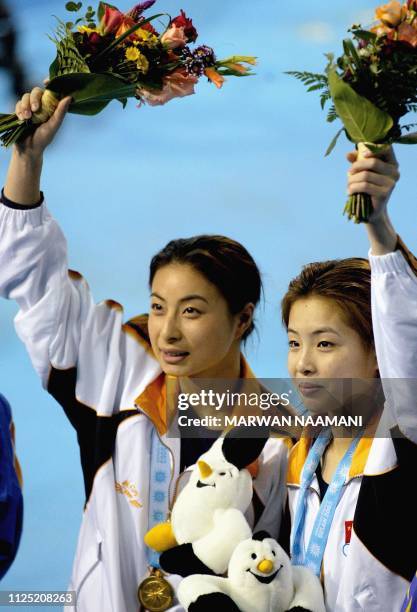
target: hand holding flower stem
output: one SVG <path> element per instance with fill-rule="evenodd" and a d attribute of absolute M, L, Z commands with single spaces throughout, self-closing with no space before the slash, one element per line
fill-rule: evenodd
<path fill-rule="evenodd" d="M 52 115 L 46 122 L 42 122 L 33 133 L 14 147 L 5 185 L 5 195 L 11 200 L 22 204 L 32 205 L 40 199 L 40 178 L 42 167 L 43 153 L 47 146 L 51 143 L 63 121 L 71 101 L 70 96 L 59 101 Z M 45 91 L 36 86 L 30 93 L 26 93 L 16 104 L 15 112 L 19 120 L 27 121 L 37 114 L 42 119 L 42 102 Z"/>
<path fill-rule="evenodd" d="M 393 251 L 396 245 L 397 237 L 388 215 L 387 207 L 392 192 L 400 177 L 397 161 L 392 147 L 387 147 L 377 155 L 369 150 L 364 151 L 360 157 L 357 151 L 350 152 L 346 157 L 352 164 L 348 174 L 348 192 L 350 196 L 357 193 L 367 194 L 371 197 L 372 211 L 366 224 L 365 223 L 373 254 L 382 255 Z"/>

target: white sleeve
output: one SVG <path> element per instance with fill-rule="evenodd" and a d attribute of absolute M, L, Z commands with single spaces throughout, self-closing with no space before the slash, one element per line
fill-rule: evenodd
<path fill-rule="evenodd" d="M 399 240 L 400 249 L 383 256 L 369 255 L 372 273 L 372 314 L 376 351 L 379 369 L 388 409 L 393 421 L 407 438 L 417 443 L 417 278 L 414 270 L 415 259 Z"/>
<path fill-rule="evenodd" d="M 52 370 L 75 372 L 76 388 L 74 392 L 78 400 L 100 413 L 111 414 L 125 408 L 133 408 L 133 394 L 142 390 L 156 375 L 158 368 L 146 342 L 123 324 L 123 311 L 120 305 L 111 301 L 95 304 L 85 281 L 80 275 L 68 271 L 66 241 L 59 227 L 44 205 L 28 210 L 14 209 L 0 203 L 0 296 L 16 300 L 20 308 L 15 320 L 16 331 L 25 344 L 43 385 L 47 387 Z"/>

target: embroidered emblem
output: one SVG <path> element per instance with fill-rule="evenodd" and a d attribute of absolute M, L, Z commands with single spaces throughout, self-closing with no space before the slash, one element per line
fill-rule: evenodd
<path fill-rule="evenodd" d="M 116 492 L 125 496 L 126 496 L 130 504 L 136 508 L 140 508 L 144 506 L 139 502 L 139 494 L 137 489 L 135 485 L 126 480 L 121 483 L 117 482 L 115 484 L 115 488 Z"/>

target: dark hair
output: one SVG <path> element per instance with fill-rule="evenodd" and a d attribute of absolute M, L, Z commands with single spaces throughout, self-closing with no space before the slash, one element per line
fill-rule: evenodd
<path fill-rule="evenodd" d="M 192 238 L 172 240 L 152 258 L 150 266 L 149 284 L 152 285 L 155 274 L 161 268 L 171 263 L 188 264 L 200 273 L 219 290 L 225 299 L 232 315 L 239 313 L 248 303 L 259 304 L 262 292 L 262 282 L 260 272 L 254 260 L 246 249 L 239 243 L 227 237 L 216 235 L 199 235 Z M 253 321 L 242 337 L 244 341 L 256 327 Z"/>
<path fill-rule="evenodd" d="M 348 258 L 348 259 L 311 263 L 304 266 L 299 276 L 293 279 L 290 283 L 281 305 L 283 323 L 287 329 L 292 306 L 298 299 L 314 295 L 332 299 L 341 309 L 349 326 L 357 332 L 368 349 L 374 349 L 374 343 L 371 312 L 371 274 L 368 260 L 360 258 Z"/>

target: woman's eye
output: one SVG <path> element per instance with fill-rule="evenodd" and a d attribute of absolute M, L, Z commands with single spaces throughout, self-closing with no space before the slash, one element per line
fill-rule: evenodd
<path fill-rule="evenodd" d="M 197 315 L 201 314 L 200 311 L 195 308 L 191 307 L 187 307 L 184 311 L 184 314 L 193 315 Z"/>
<path fill-rule="evenodd" d="M 325 340 L 321 341 L 320 341 L 318 345 L 321 348 L 329 348 L 333 346 L 334 346 L 334 344 L 328 341 L 323 341 Z"/>
<path fill-rule="evenodd" d="M 299 343 L 295 340 L 289 340 L 288 344 L 289 348 L 294 349 L 299 347 Z"/>
<path fill-rule="evenodd" d="M 161 312 L 162 310 L 162 305 L 158 303 L 152 303 L 151 306 L 151 310 L 155 312 Z"/>

